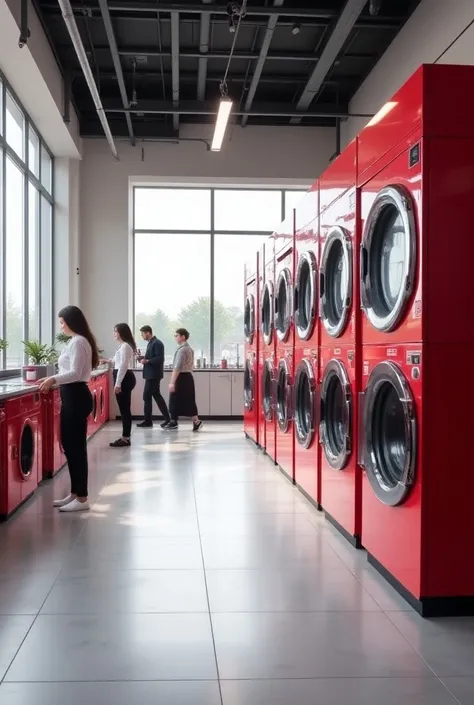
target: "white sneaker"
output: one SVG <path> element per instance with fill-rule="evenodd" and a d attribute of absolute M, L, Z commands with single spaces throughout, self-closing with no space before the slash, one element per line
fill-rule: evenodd
<path fill-rule="evenodd" d="M 76 498 L 64 506 L 60 507 L 59 511 L 64 512 L 71 512 L 86 511 L 90 509 L 89 499 L 84 502 L 81 502 Z"/>
<path fill-rule="evenodd" d="M 65 497 L 66 498 L 56 500 L 53 502 L 53 506 L 56 507 L 62 507 L 68 504 L 73 501 L 74 498 L 71 494 Z"/>

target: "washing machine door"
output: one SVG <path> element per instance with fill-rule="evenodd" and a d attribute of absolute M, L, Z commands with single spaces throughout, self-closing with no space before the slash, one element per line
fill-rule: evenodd
<path fill-rule="evenodd" d="M 94 422 L 96 422 L 98 417 L 98 411 L 97 396 L 97 392 L 94 390 L 92 394 L 92 405 L 93 403 L 92 410 L 92 418 Z"/>
<path fill-rule="evenodd" d="M 261 310 L 261 330 L 265 344 L 270 345 L 272 341 L 274 325 L 274 288 L 272 282 L 267 282 L 263 288 Z"/>
<path fill-rule="evenodd" d="M 353 286 L 352 275 L 352 240 L 347 231 L 339 227 L 334 227 L 329 233 L 323 249 L 320 268 L 320 315 L 323 325 L 330 336 L 336 338 L 343 334 L 348 322 L 352 301 L 352 290 Z"/>
<path fill-rule="evenodd" d="M 253 342 L 255 331 L 255 300 L 253 294 L 248 294 L 246 298 L 245 304 L 244 317 L 244 331 L 245 339 L 248 344 L 252 344 Z"/>
<path fill-rule="evenodd" d="M 274 414 L 274 373 L 272 360 L 268 359 L 265 363 L 262 370 L 262 404 L 264 416 L 267 421 L 272 421 Z"/>
<path fill-rule="evenodd" d="M 395 506 L 404 502 L 410 491 L 415 479 L 417 440 L 417 426 L 414 402 L 408 381 L 399 367 L 394 363 L 386 361 L 375 366 L 369 377 L 364 395 L 363 418 L 363 462 L 369 482 L 378 498 L 386 505 Z"/>
<path fill-rule="evenodd" d="M 25 481 L 29 479 L 33 470 L 35 453 L 35 442 L 33 430 L 31 424 L 27 421 L 23 426 L 20 439 L 19 456 L 19 465 L 22 478 Z"/>
<path fill-rule="evenodd" d="M 286 360 L 282 359 L 279 363 L 276 380 L 276 409 L 278 426 L 282 432 L 286 433 L 289 428 L 291 417 L 291 378 L 289 368 Z"/>
<path fill-rule="evenodd" d="M 286 268 L 280 272 L 277 281 L 275 299 L 275 328 L 279 340 L 284 342 L 288 339 L 291 327 L 293 306 L 292 299 L 292 281 L 290 269 Z"/>
<path fill-rule="evenodd" d="M 361 245 L 361 303 L 370 322 L 376 329 L 386 332 L 394 330 L 401 321 L 413 290 L 416 270 L 417 242 L 413 200 L 407 190 L 399 186 L 389 186 L 381 191 L 377 196 L 366 220 Z"/>
<path fill-rule="evenodd" d="M 294 300 L 295 320 L 295 325 L 298 337 L 302 340 L 308 340 L 311 336 L 315 326 L 317 311 L 317 267 L 316 258 L 313 252 L 307 251 L 299 255 L 298 267 L 296 275 Z"/>
<path fill-rule="evenodd" d="M 303 359 L 300 363 L 295 374 L 294 395 L 294 420 L 296 437 L 300 446 L 306 449 L 310 447 L 314 439 L 317 425 L 316 380 L 312 364 L 309 360 Z"/>
<path fill-rule="evenodd" d="M 254 407 L 255 399 L 255 384 L 254 367 L 252 361 L 247 359 L 245 364 L 244 375 L 244 406 L 248 411 L 252 411 Z"/>
<path fill-rule="evenodd" d="M 335 470 L 342 470 L 346 467 L 352 451 L 352 433 L 353 401 L 350 381 L 344 366 L 340 361 L 333 359 L 326 366 L 321 384 L 320 441 L 328 464 Z"/>

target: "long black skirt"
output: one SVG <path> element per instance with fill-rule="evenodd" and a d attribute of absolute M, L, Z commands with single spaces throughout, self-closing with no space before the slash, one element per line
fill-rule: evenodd
<path fill-rule="evenodd" d="M 198 412 L 195 397 L 195 388 L 193 376 L 191 372 L 181 372 L 177 379 L 174 392 L 170 393 L 169 402 L 169 407 L 170 415 L 173 420 L 177 420 L 181 416 L 185 416 L 190 417 L 198 415 Z"/>

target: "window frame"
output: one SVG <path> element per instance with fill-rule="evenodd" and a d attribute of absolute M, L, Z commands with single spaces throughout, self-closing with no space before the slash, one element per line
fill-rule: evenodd
<path fill-rule="evenodd" d="M 52 208 L 51 237 L 52 241 L 51 250 L 47 257 L 51 259 L 51 273 L 54 259 L 54 156 L 3 73 L 0 70 L 0 338 L 8 337 L 6 307 L 6 207 L 6 173 L 7 157 L 20 170 L 23 180 L 23 277 L 22 300 L 22 332 L 24 341 L 28 339 L 29 331 L 29 301 L 30 295 L 36 296 L 38 291 L 42 292 L 41 265 L 42 260 L 41 201 L 43 196 Z M 39 193 L 38 218 L 38 240 L 35 257 L 37 281 L 36 292 L 29 292 L 29 187 L 31 183 Z M 23 160 L 7 142 L 6 129 L 7 93 L 23 114 L 24 120 L 23 149 Z M 37 177 L 30 167 L 29 142 L 30 128 L 39 140 L 39 172 Z M 46 151 L 51 160 L 51 193 L 42 184 L 41 150 Z M 0 378 L 10 376 L 20 372 L 20 368 L 7 368 L 7 351 L 0 351 Z M 38 300 L 38 338 L 51 345 L 53 340 L 42 340 L 41 320 L 42 296 Z M 51 325 L 54 321 L 52 300 L 45 304 L 51 308 Z M 54 286 L 51 282 L 52 295 L 54 298 Z M 27 362 L 25 355 L 22 362 Z"/>
<path fill-rule="evenodd" d="M 233 230 L 224 230 L 215 228 L 215 195 L 217 191 L 254 191 L 261 192 L 276 191 L 280 193 L 280 209 L 279 220 L 276 218 L 275 227 L 285 219 L 286 199 L 286 193 L 290 191 L 298 191 L 303 195 L 305 191 L 302 186 L 259 186 L 248 184 L 231 185 L 226 183 L 221 186 L 208 184 L 196 185 L 183 182 L 179 184 L 158 183 L 154 184 L 133 183 L 131 191 L 131 218 L 132 252 L 135 253 L 135 234 L 164 235 L 178 235 L 183 234 L 210 235 L 210 338 L 209 342 L 210 356 L 210 367 L 215 366 L 215 264 L 215 237 L 228 235 L 237 236 L 253 236 L 270 237 L 273 231 L 245 230 L 241 228 Z M 210 229 L 202 230 L 197 229 L 189 230 L 163 228 L 165 229 L 135 228 L 136 219 L 135 214 L 136 202 L 135 195 L 137 190 L 143 189 L 162 190 L 195 190 L 210 191 Z M 132 271 L 132 314 L 134 322 L 137 313 L 135 302 L 135 263 L 133 254 Z M 244 343 L 244 335 L 242 331 L 242 343 Z M 240 363 L 243 368 L 244 359 Z"/>

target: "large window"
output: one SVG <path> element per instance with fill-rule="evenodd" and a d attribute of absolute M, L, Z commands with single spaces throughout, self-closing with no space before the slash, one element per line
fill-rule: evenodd
<path fill-rule="evenodd" d="M 53 165 L 52 156 L 9 86 L 0 73 L 0 340 L 6 341 L 8 347 L 0 352 L 0 369 L 18 369 L 25 361 L 23 340 L 36 340 L 52 344 L 52 214 L 53 202 L 52 183 Z"/>
<path fill-rule="evenodd" d="M 243 275 L 245 263 L 254 258 L 259 247 L 304 194 L 304 190 L 177 188 L 135 187 L 134 192 L 134 286 L 135 334 L 140 341 L 139 328 L 148 323 L 165 343 L 166 363 L 171 364 L 175 348 L 173 333 L 180 325 L 189 329 L 196 358 L 205 357 L 208 364 L 219 365 L 222 358 L 226 358 L 231 366 L 242 365 L 244 346 L 243 319 L 244 298 Z"/>

